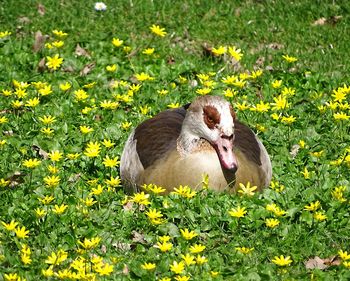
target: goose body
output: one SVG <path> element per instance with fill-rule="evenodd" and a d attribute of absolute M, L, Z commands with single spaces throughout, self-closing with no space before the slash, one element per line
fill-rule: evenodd
<path fill-rule="evenodd" d="M 202 178 L 206 173 L 209 177 L 209 186 L 213 189 L 219 191 L 234 191 L 238 188 L 239 183 L 255 185 L 260 189 L 270 184 L 272 171 L 270 159 L 265 148 L 261 142 L 249 128 L 237 120 L 230 104 L 221 97 L 213 96 L 205 96 L 196 98 L 189 106 L 163 111 L 154 117 L 143 122 L 132 131 L 126 143 L 121 157 L 120 172 L 122 181 L 128 192 L 135 192 L 141 189 L 143 184 L 154 184 L 164 187 L 169 192 L 181 185 L 187 185 L 195 189 L 201 188 Z"/>

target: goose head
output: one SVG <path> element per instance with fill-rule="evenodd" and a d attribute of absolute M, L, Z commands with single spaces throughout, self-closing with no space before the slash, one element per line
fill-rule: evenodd
<path fill-rule="evenodd" d="M 205 140 L 215 149 L 222 167 L 223 168 L 235 172 L 238 167 L 237 160 L 233 152 L 234 130 L 234 124 L 235 114 L 229 102 L 218 96 L 202 96 L 194 100 L 187 109 L 186 115 L 182 125 L 182 129 L 180 135 L 180 141 L 182 149 L 188 152 L 196 146 L 200 140 Z"/>

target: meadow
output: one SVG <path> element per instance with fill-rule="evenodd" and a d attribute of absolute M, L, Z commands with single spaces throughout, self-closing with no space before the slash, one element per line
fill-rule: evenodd
<path fill-rule="evenodd" d="M 282 0 L 204 1 L 109 0 L 104 2 L 69 0 L 15 1 L 5 0 L 0 9 L 0 281 L 63 280 L 341 280 L 350 280 L 350 231 L 349 214 L 350 144 L 349 127 L 350 111 L 349 50 L 350 3 L 343 1 Z M 273 164 L 273 181 L 261 192 L 255 192 L 252 186 L 242 186 L 236 194 L 216 193 L 210 190 L 210 179 L 203 175 L 203 190 L 178 187 L 171 195 L 162 196 L 163 188 L 153 185 L 145 186 L 146 192 L 130 195 L 125 194 L 119 175 L 119 162 L 124 143 L 132 129 L 139 123 L 163 110 L 185 105 L 197 95 L 222 95 L 231 102 L 239 120 L 250 126 L 266 146 Z"/>

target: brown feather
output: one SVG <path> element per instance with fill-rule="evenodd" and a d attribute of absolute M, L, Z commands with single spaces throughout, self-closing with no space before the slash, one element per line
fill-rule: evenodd
<path fill-rule="evenodd" d="M 178 109 L 167 110 L 160 113 L 152 118 L 147 120 L 142 123 L 135 129 L 134 140 L 137 140 L 136 147 L 137 152 L 144 169 L 150 166 L 157 160 L 165 156 L 168 152 L 176 149 L 176 143 L 177 139 L 180 134 L 183 121 L 187 111 L 183 108 L 176 108 Z"/>

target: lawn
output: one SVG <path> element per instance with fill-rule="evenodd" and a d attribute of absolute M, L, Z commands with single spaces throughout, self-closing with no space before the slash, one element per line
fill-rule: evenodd
<path fill-rule="evenodd" d="M 350 117 L 349 44 L 350 3 L 346 1 L 252 1 L 202 1 L 110 0 L 95 8 L 95 1 L 13 1 L 5 0 L 0 10 L 0 280 L 178 280 L 350 280 L 350 205 L 350 150 L 349 121 Z M 171 195 L 162 196 L 162 187 L 146 186 L 148 192 L 126 196 L 119 175 L 119 162 L 124 143 L 134 126 L 163 110 L 184 105 L 197 96 L 206 94 L 221 95 L 231 102 L 239 119 L 253 129 L 266 146 L 273 164 L 273 179 L 270 186 L 259 193 L 244 185 L 237 194 L 217 193 L 210 190 L 210 180 L 203 175 L 204 188 L 200 190 L 179 187 Z"/>

